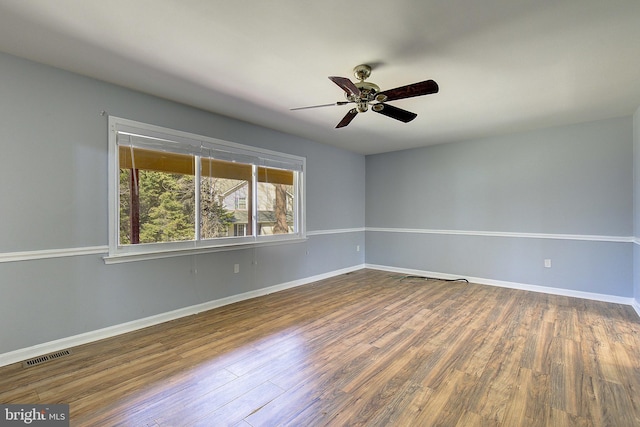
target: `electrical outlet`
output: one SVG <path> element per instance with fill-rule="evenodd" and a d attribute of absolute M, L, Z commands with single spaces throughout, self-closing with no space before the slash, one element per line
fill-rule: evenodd
<path fill-rule="evenodd" d="M 356 251 L 359 252 L 360 250 L 360 245 L 357 245 L 356 247 Z"/>
<path fill-rule="evenodd" d="M 239 273 L 240 269 L 240 265 L 238 264 L 234 264 L 234 273 Z"/>
<path fill-rule="evenodd" d="M 551 259 L 545 259 L 544 262 L 544 267 L 547 268 L 551 268 Z"/>

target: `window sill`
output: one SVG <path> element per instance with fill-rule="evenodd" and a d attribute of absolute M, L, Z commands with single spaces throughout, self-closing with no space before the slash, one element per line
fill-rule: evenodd
<path fill-rule="evenodd" d="M 301 243 L 307 241 L 307 237 L 295 237 L 291 238 L 265 241 L 261 242 L 239 243 L 215 246 L 203 247 L 194 247 L 174 249 L 153 250 L 137 252 L 111 254 L 102 258 L 107 265 L 148 260 L 167 258 L 190 255 L 198 255 L 208 253 L 247 249 L 270 246 L 279 245 Z"/>

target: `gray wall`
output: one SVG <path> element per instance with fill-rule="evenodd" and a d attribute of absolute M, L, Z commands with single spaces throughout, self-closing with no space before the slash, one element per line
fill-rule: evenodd
<path fill-rule="evenodd" d="M 366 262 L 372 264 L 558 288 L 626 297 L 632 297 L 633 245 L 628 241 L 633 232 L 633 119 L 627 117 L 499 137 L 434 146 L 367 157 L 366 208 L 367 243 Z M 552 259 L 552 268 L 544 268 L 543 259 Z M 452 230 L 462 234 L 452 234 L 435 230 Z M 540 238 L 550 234 L 559 235 L 554 239 Z M 491 235 L 472 235 L 480 230 Z"/>
<path fill-rule="evenodd" d="M 633 148 L 634 170 L 634 194 L 633 198 L 634 202 L 634 215 L 633 219 L 634 225 L 634 245 L 633 254 L 634 260 L 633 281 L 634 297 L 636 306 L 640 308 L 640 107 L 635 112 L 633 119 Z"/>
<path fill-rule="evenodd" d="M 356 252 L 357 245 L 364 249 L 364 231 L 325 234 L 329 230 L 360 229 L 364 226 L 365 160 L 363 156 L 181 105 L 0 53 L 0 135 L 3 153 L 0 159 L 0 201 L 1 205 L 0 238 L 0 255 L 9 253 L 103 246 L 108 244 L 107 201 L 107 117 L 101 115 L 102 110 L 115 116 L 306 157 L 307 161 L 307 230 L 312 232 L 307 242 L 119 264 L 105 265 L 101 254 L 0 263 L 0 354 L 230 296 L 364 264 L 364 250 Z M 240 263 L 240 272 L 234 275 L 233 266 Z"/>

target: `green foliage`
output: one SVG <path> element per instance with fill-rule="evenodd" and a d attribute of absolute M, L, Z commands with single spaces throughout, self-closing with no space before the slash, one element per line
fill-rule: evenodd
<path fill-rule="evenodd" d="M 139 198 L 139 218 L 140 228 L 139 239 L 140 243 L 151 243 L 190 240 L 195 239 L 195 190 L 194 177 L 190 175 L 173 174 L 154 171 L 140 170 L 137 181 Z M 203 208 L 202 217 L 203 234 L 208 237 L 218 237 L 225 234 L 233 219 L 233 214 L 228 212 L 220 203 L 216 201 L 217 195 L 207 189 L 211 195 L 210 200 L 202 199 L 201 203 Z M 130 184 L 130 170 L 120 170 L 120 244 L 131 244 L 131 190 L 135 191 L 135 186 Z"/>
<path fill-rule="evenodd" d="M 119 211 L 120 222 L 119 233 L 119 240 L 120 244 L 131 244 L 130 237 L 131 228 L 130 219 L 130 187 L 129 183 L 130 177 L 130 171 L 128 170 L 121 169 L 119 176 L 119 198 L 120 202 Z"/>
<path fill-rule="evenodd" d="M 147 220 L 141 223 L 140 232 L 140 243 L 165 242 L 194 239 L 193 214 L 187 209 L 185 204 L 176 199 L 176 193 L 167 191 L 159 194 L 156 206 L 153 206 L 148 209 Z"/>

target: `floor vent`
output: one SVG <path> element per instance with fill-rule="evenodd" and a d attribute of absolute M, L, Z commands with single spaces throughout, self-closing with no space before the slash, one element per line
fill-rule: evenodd
<path fill-rule="evenodd" d="M 41 364 L 45 362 L 65 356 L 70 355 L 72 350 L 62 350 L 57 352 L 41 356 L 27 360 L 23 361 L 23 367 L 29 367 Z"/>

